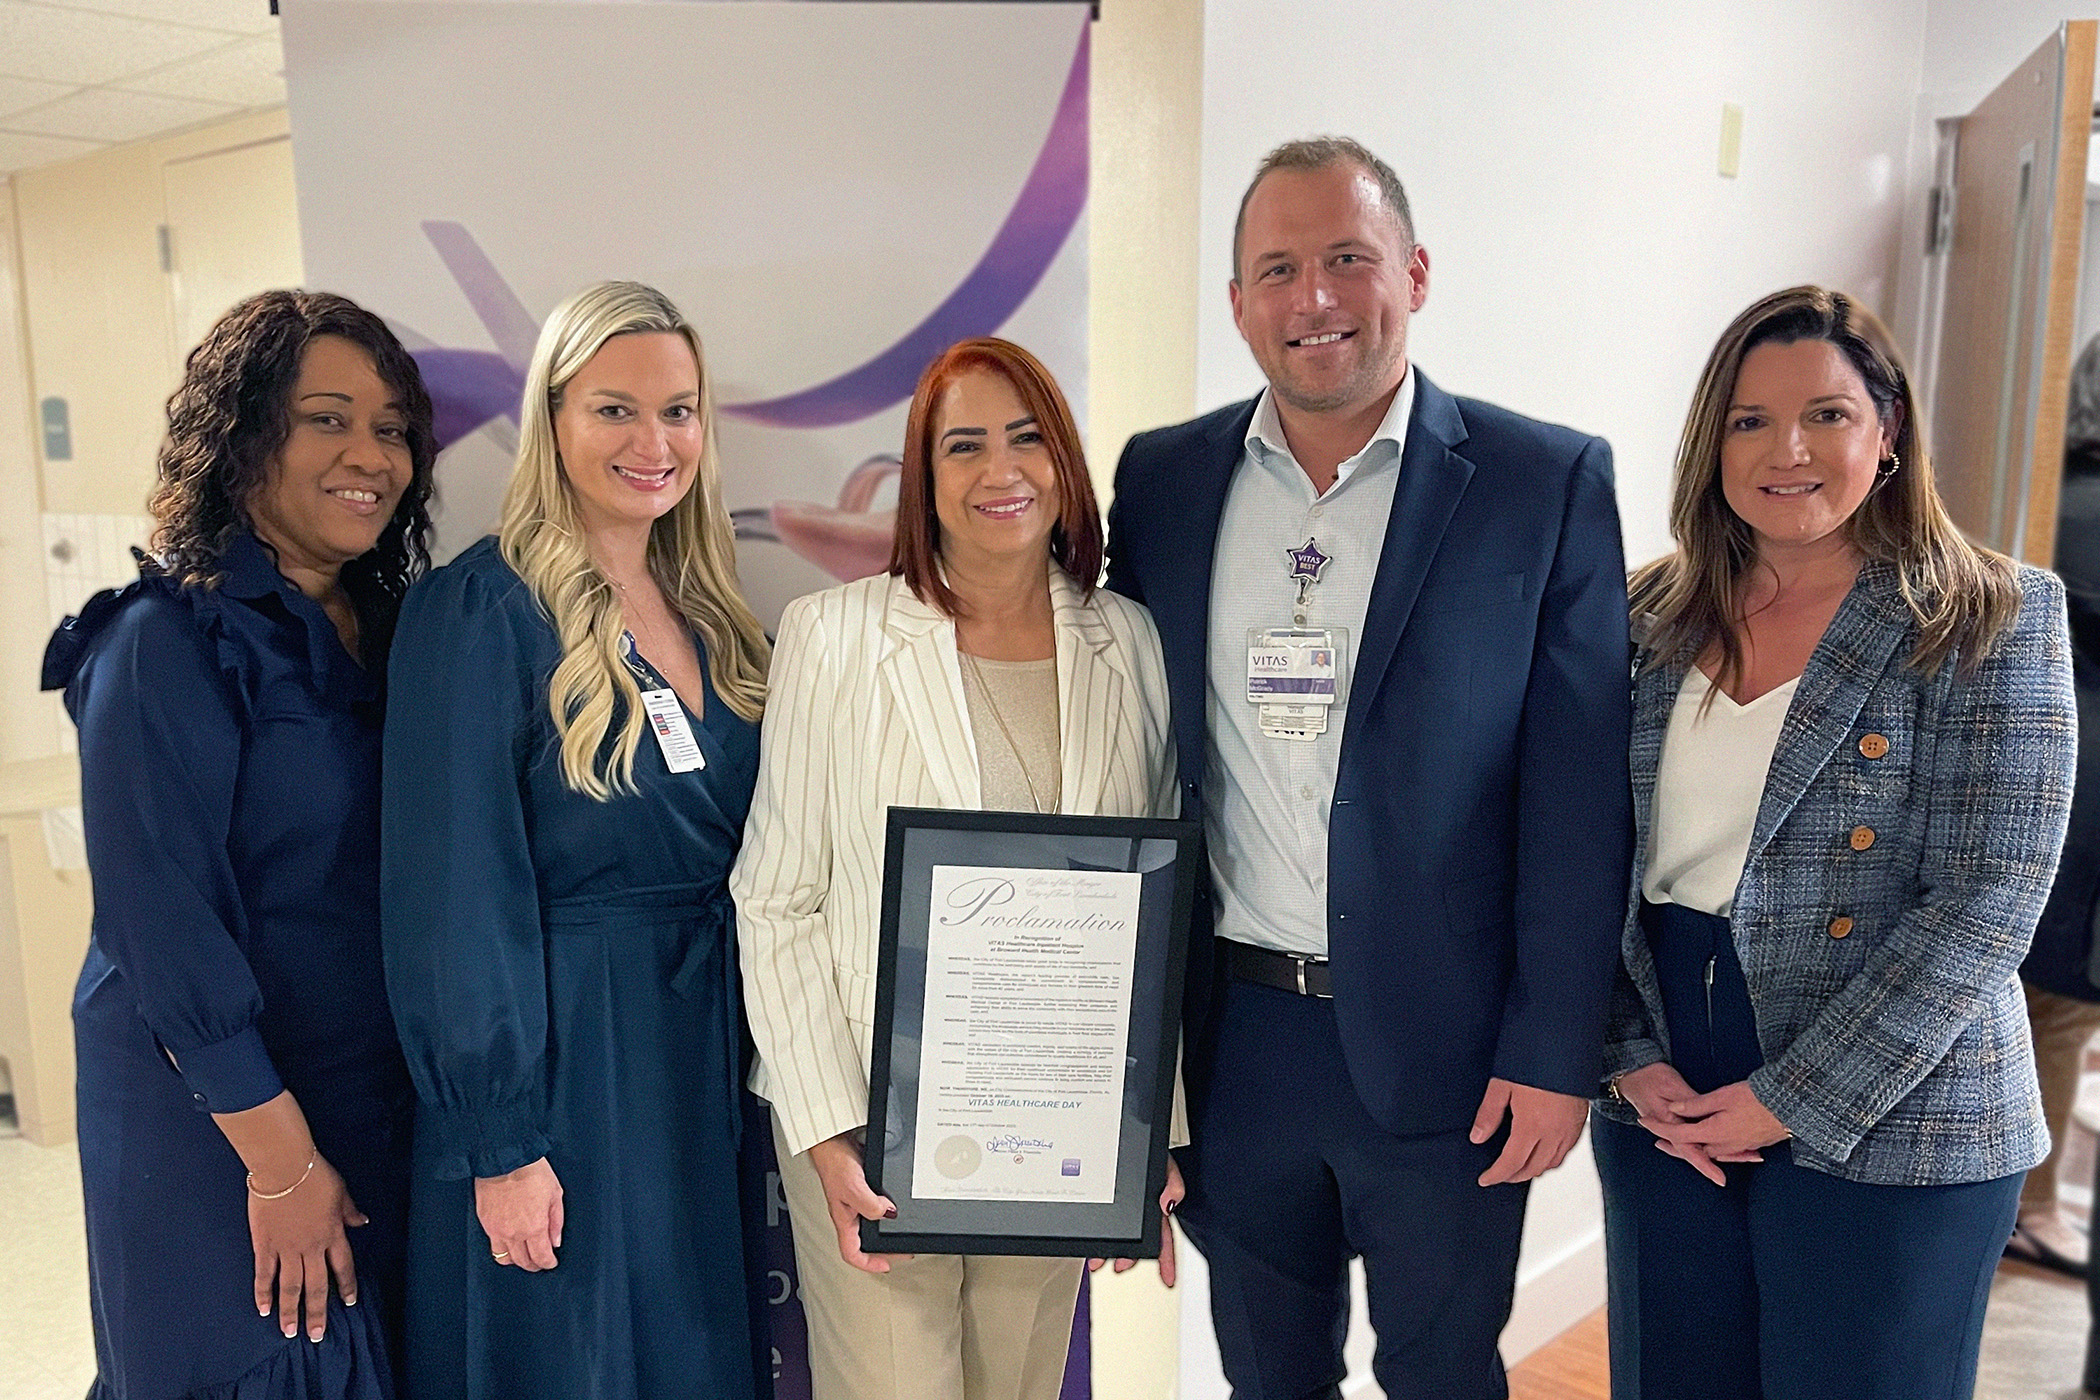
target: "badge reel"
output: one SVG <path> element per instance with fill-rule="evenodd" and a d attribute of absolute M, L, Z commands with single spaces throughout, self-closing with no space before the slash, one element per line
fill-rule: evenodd
<path fill-rule="evenodd" d="M 632 635 L 623 635 L 623 653 L 627 664 L 642 686 L 641 697 L 648 728 L 655 737 L 669 772 L 678 774 L 705 769 L 705 761 L 685 712 L 674 690 L 667 688 L 648 688 L 654 679 L 640 663 Z"/>
<path fill-rule="evenodd" d="M 1248 701 L 1257 707 L 1261 731 L 1265 737 L 1298 742 L 1313 742 L 1328 729 L 1330 708 L 1338 698 L 1340 649 L 1346 640 L 1345 631 L 1305 626 L 1310 592 L 1330 560 L 1310 537 L 1302 548 L 1286 551 L 1292 567 L 1290 577 L 1299 584 L 1292 626 L 1250 630 L 1248 634 Z"/>

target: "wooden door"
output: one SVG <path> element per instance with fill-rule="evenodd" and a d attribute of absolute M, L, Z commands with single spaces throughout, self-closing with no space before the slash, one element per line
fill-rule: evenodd
<path fill-rule="evenodd" d="M 2096 20 L 2069 21 L 1958 125 L 1952 222 L 1931 439 L 1938 486 L 1957 522 L 1973 539 L 2045 567 L 2052 562 L 2082 250 L 2088 141 L 2093 115 Z"/>

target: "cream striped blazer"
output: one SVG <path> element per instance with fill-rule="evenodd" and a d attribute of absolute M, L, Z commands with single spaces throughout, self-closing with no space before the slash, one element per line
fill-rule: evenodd
<path fill-rule="evenodd" d="M 796 599 L 781 617 L 771 668 L 759 777 L 740 857 L 731 876 L 747 1010 L 758 1053 L 751 1088 L 770 1105 L 793 1152 L 866 1123 L 887 812 L 891 806 L 980 808 L 980 778 L 952 620 L 916 597 L 901 578 L 880 575 Z M 1101 589 L 1090 598 L 1054 563 L 1049 571 L 1056 645 L 1064 813 L 1133 816 L 1173 815 L 1178 801 L 1166 686 L 1158 636 L 1144 607 Z"/>

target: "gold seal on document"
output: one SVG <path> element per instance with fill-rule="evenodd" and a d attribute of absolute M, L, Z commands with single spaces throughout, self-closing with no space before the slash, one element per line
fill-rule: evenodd
<path fill-rule="evenodd" d="M 943 1140 L 936 1149 L 933 1163 L 942 1176 L 951 1179 L 962 1179 L 975 1174 L 981 1162 L 981 1150 L 977 1142 L 969 1136 L 958 1134 Z"/>

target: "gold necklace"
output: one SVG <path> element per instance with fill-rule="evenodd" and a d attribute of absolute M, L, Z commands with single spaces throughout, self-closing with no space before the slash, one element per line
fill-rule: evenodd
<path fill-rule="evenodd" d="M 678 657 L 666 654 L 675 649 L 675 643 L 667 641 L 665 651 L 657 651 L 655 643 L 664 639 L 657 634 L 653 620 L 647 619 L 628 606 L 629 587 L 608 575 L 605 576 L 620 596 L 623 626 L 639 655 L 646 660 L 654 651 L 659 675 L 663 664 L 676 662 Z M 667 601 L 664 606 L 670 611 Z"/>
<path fill-rule="evenodd" d="M 1041 795 L 1031 774 L 1027 763 L 1004 718 L 992 689 L 989 685 L 974 654 L 965 651 L 960 653 L 967 662 L 1005 743 L 1015 760 L 1030 796 L 1033 811 L 1039 815 L 1045 811 Z"/>

